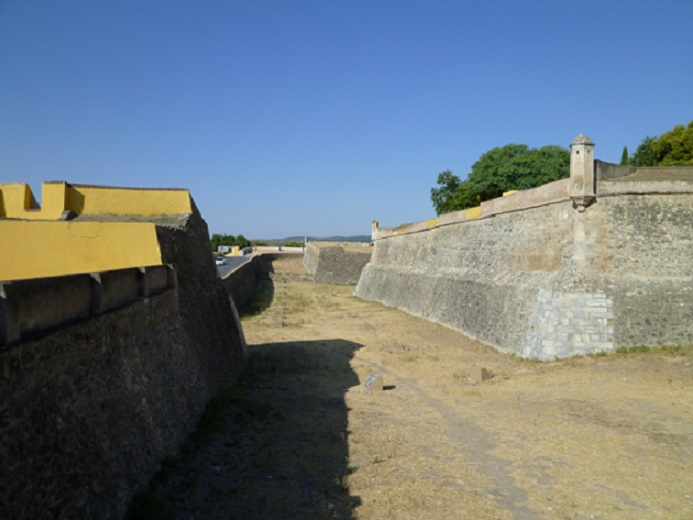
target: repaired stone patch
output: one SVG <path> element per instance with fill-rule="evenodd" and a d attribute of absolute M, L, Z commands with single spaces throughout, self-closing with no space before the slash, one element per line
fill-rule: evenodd
<path fill-rule="evenodd" d="M 543 361 L 572 356 L 613 351 L 613 303 L 603 292 L 589 293 L 570 293 L 543 289 L 538 292 L 536 303 L 529 317 L 525 345 L 522 352 L 522 357 L 539 359 Z"/>

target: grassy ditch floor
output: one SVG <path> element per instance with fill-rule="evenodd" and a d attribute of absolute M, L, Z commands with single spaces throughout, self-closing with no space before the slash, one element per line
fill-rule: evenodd
<path fill-rule="evenodd" d="M 140 502 L 165 516 L 143 516 L 139 518 L 216 519 L 336 518 L 343 519 L 693 519 L 693 352 L 692 348 L 632 349 L 612 355 L 577 358 L 548 363 L 525 361 L 504 355 L 461 334 L 392 309 L 352 297 L 353 287 L 318 285 L 303 278 L 300 259 L 277 260 L 274 275 L 241 320 L 251 351 L 249 366 L 240 384 L 219 397 L 200 433 L 175 461 L 169 461 Z M 363 384 L 375 373 L 382 374 L 385 390 L 367 390 Z M 481 383 L 469 375 L 474 365 L 485 367 L 492 377 Z"/>

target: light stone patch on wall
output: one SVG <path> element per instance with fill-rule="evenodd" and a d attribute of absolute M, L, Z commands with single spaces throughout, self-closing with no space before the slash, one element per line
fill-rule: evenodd
<path fill-rule="evenodd" d="M 303 260 L 303 263 L 306 270 L 310 275 L 315 276 L 318 267 L 320 250 L 316 245 L 312 243 L 306 244 Z"/>
<path fill-rule="evenodd" d="M 613 303 L 603 292 L 589 293 L 572 293 L 542 289 L 538 293 L 536 303 L 529 317 L 525 345 L 521 355 L 526 358 L 535 358 L 543 361 L 571 356 L 613 351 Z"/>

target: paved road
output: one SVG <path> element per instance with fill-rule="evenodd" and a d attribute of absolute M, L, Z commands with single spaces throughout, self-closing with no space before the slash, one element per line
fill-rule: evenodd
<path fill-rule="evenodd" d="M 217 265 L 217 270 L 220 277 L 223 278 L 231 271 L 242 265 L 250 260 L 251 256 L 230 256 L 225 258 L 225 264 L 221 265 Z"/>

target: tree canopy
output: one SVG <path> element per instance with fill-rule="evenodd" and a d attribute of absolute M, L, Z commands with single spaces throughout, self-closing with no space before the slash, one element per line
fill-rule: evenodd
<path fill-rule="evenodd" d="M 438 215 L 461 209 L 475 206 L 479 204 L 479 199 L 471 190 L 467 182 L 463 182 L 448 169 L 438 174 L 437 183 L 441 188 L 431 188 L 431 197 L 435 210 Z"/>
<path fill-rule="evenodd" d="M 687 126 L 681 125 L 677 125 L 670 131 L 663 134 L 658 137 L 645 137 L 636 150 L 631 158 L 629 158 L 628 163 L 634 166 L 664 166 L 693 165 L 693 120 Z"/>
<path fill-rule="evenodd" d="M 431 188 L 431 199 L 436 212 L 440 214 L 476 206 L 482 201 L 501 196 L 506 191 L 531 188 L 569 176 L 570 152 L 566 149 L 553 145 L 530 149 L 526 144 L 509 144 L 503 147 L 497 147 L 483 154 L 477 162 L 472 165 L 472 170 L 467 179 L 463 182 L 448 169 L 438 175 L 437 183 L 439 188 Z"/>
<path fill-rule="evenodd" d="M 686 128 L 684 125 L 676 125 L 674 129 L 658 137 L 653 144 L 653 149 L 659 161 L 658 165 L 666 166 L 681 165 L 693 165 L 693 121 L 691 121 Z"/>
<path fill-rule="evenodd" d="M 233 235 L 221 234 L 213 234 L 210 240 L 213 251 L 217 251 L 219 246 L 232 246 L 236 245 L 242 248 L 248 247 L 250 244 L 249 240 L 247 239 L 241 234 L 235 237 Z"/>
<path fill-rule="evenodd" d="M 652 147 L 655 138 L 648 136 L 646 136 L 637 148 L 633 155 L 629 160 L 629 164 L 635 166 L 657 166 L 657 158 Z"/>

